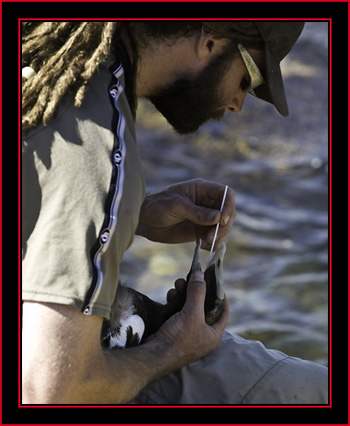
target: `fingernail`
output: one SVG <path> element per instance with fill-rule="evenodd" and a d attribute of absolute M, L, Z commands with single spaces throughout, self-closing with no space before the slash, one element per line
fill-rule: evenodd
<path fill-rule="evenodd" d="M 223 220 L 223 224 L 224 226 L 228 224 L 226 223 L 228 223 L 230 218 L 228 217 L 230 216 L 226 216 Z"/>
<path fill-rule="evenodd" d="M 191 275 L 191 281 L 202 280 L 204 279 L 204 275 L 202 271 L 200 270 L 195 270 L 197 271 L 193 271 L 193 273 Z"/>
<path fill-rule="evenodd" d="M 200 271 L 202 271 L 200 262 L 198 262 L 198 263 L 195 270 Z"/>

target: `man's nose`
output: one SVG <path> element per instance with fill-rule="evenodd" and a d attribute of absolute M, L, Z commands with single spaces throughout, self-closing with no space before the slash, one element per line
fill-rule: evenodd
<path fill-rule="evenodd" d="M 235 113 L 239 113 L 242 109 L 245 98 L 247 94 L 246 92 L 242 91 L 240 93 L 236 94 L 227 107 L 228 110 Z"/>

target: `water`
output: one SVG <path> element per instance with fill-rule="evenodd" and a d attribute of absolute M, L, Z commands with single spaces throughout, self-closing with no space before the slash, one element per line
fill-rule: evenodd
<path fill-rule="evenodd" d="M 225 287 L 230 306 L 229 331 L 248 339 L 260 340 L 269 348 L 278 349 L 290 355 L 312 360 L 327 365 L 328 361 L 328 24 L 324 22 L 310 22 L 283 66 L 290 113 L 288 119 L 278 116 L 273 107 L 248 95 L 243 111 L 238 115 L 228 113 L 220 123 L 207 123 L 196 135 L 183 137 L 175 135 L 148 103 L 140 103 L 137 131 L 148 191 L 177 182 L 197 177 L 205 178 L 229 185 L 235 189 L 237 215 L 227 248 L 225 259 Z M 121 270 L 124 281 L 155 299 L 164 302 L 166 293 L 177 277 L 186 277 L 190 264 L 195 244 L 167 245 L 153 243 L 137 236 L 135 242 L 125 256 Z M 203 264 L 208 256 L 202 251 Z"/>

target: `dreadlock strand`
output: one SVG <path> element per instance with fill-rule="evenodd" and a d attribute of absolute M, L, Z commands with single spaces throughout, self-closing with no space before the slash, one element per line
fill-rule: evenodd
<path fill-rule="evenodd" d="M 34 29 L 32 33 L 22 38 L 22 59 L 23 65 L 30 66 L 37 71 L 45 64 L 52 54 L 61 48 L 73 32 L 76 27 L 81 24 L 67 22 L 59 23 L 51 22 L 49 23 L 45 23 Z"/>
<path fill-rule="evenodd" d="M 47 85 L 50 89 L 53 83 L 44 77 L 43 78 L 40 72 L 35 75 L 24 83 L 22 91 L 22 110 L 25 111 L 37 104 L 37 100 L 40 96 L 41 91 L 45 86 L 47 80 Z"/>
<path fill-rule="evenodd" d="M 23 129 L 26 129 L 31 127 L 37 124 L 37 123 L 41 118 L 43 114 L 43 112 L 46 106 L 48 97 L 49 95 L 50 87 L 46 86 L 41 90 L 41 91 L 38 96 L 37 100 L 32 109 L 27 113 L 23 115 L 22 120 L 22 125 Z"/>
<path fill-rule="evenodd" d="M 40 24 L 33 22 L 28 22 L 24 24 L 26 25 L 22 25 L 22 39 L 24 42 L 28 42 L 36 39 L 45 37 L 51 33 L 55 31 L 55 29 L 61 24 L 58 22 L 44 22 Z M 32 31 L 28 33 L 29 30 L 32 29 Z"/>
<path fill-rule="evenodd" d="M 22 91 L 25 93 L 27 88 L 28 94 L 29 97 L 32 93 L 31 92 L 36 90 L 36 86 L 40 90 L 43 86 L 49 82 L 51 82 L 51 85 L 55 85 L 60 77 L 60 73 L 64 72 L 66 63 L 68 67 L 74 55 L 70 54 L 71 49 L 75 40 L 81 34 L 85 27 L 86 26 L 81 26 L 69 40 L 53 55 L 42 66 L 35 77 L 28 82 L 28 87 L 24 86 Z M 26 106 L 24 101 L 23 106 L 24 108 Z"/>
<path fill-rule="evenodd" d="M 32 36 L 32 41 L 24 44 L 23 50 L 28 57 L 36 45 L 36 49 L 42 44 L 40 38 L 45 34 L 46 41 L 44 45 L 52 51 L 42 60 L 38 56 L 37 61 L 39 68 L 35 76 L 23 84 L 23 96 L 22 103 L 24 126 L 35 125 L 42 119 L 45 124 L 53 115 L 61 99 L 67 91 L 74 88 L 78 81 L 86 83 L 87 79 L 79 75 L 85 70 L 85 65 L 93 55 L 98 46 L 101 45 L 101 29 L 105 26 L 109 32 L 114 31 L 115 26 L 107 25 L 99 23 L 83 22 L 73 26 L 68 23 L 62 23 L 57 26 L 51 23 L 32 30 L 37 34 Z M 110 49 L 111 37 L 108 37 L 101 51 L 106 54 Z M 77 88 L 79 102 L 81 105 L 85 90 Z M 56 41 L 69 31 L 69 36 L 59 42 Z M 89 75 L 89 79 L 99 64 L 95 65 Z M 98 56 L 101 63 L 106 55 Z M 53 88 L 50 93 L 45 87 Z"/>
<path fill-rule="evenodd" d="M 80 86 L 76 93 L 74 100 L 74 106 L 76 107 L 80 107 L 82 104 L 86 91 L 86 84 L 84 84 Z"/>
<path fill-rule="evenodd" d="M 110 54 L 111 47 L 111 43 L 114 33 L 116 29 L 116 23 L 112 22 L 108 22 L 103 29 L 101 37 L 101 42 L 93 53 L 90 59 L 86 62 L 85 66 L 85 70 L 81 75 L 84 80 L 89 80 L 101 62 L 107 59 Z"/>
<path fill-rule="evenodd" d="M 65 94 L 67 90 L 76 80 L 76 76 L 80 73 L 82 66 L 78 64 L 73 62 L 65 72 L 58 80 L 51 94 L 50 99 L 43 114 L 43 123 L 46 124 L 52 117 L 55 111 L 57 106 Z M 75 62 L 79 61 L 77 59 Z"/>
<path fill-rule="evenodd" d="M 101 42 L 98 46 L 95 51 L 90 58 L 85 64 L 84 71 L 81 75 L 82 79 L 84 80 L 83 84 L 79 87 L 75 96 L 74 104 L 76 107 L 80 107 L 84 98 L 86 91 L 86 83 L 92 76 L 95 72 L 98 67 L 102 62 L 108 58 L 111 53 L 112 40 L 115 33 L 117 29 L 117 24 L 113 22 L 108 22 L 105 26 L 103 30 L 101 38 Z"/>
<path fill-rule="evenodd" d="M 74 95 L 74 105 L 81 106 L 86 90 L 86 85 L 101 63 L 109 57 L 113 40 L 119 27 L 118 23 L 114 22 L 45 22 L 40 24 L 28 22 L 22 29 L 23 36 L 22 57 L 22 66 L 31 66 L 37 74 L 30 79 L 22 83 L 22 103 L 23 119 L 26 124 L 36 125 L 41 119 L 45 124 L 53 116 L 61 99 L 70 89 Z"/>

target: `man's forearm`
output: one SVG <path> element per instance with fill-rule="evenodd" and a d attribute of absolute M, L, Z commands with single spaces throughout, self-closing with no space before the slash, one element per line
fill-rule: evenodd
<path fill-rule="evenodd" d="M 35 395 L 41 400 L 23 400 L 24 403 L 69 404 L 122 404 L 127 403 L 135 397 L 148 384 L 159 379 L 168 373 L 181 366 L 176 362 L 159 342 L 151 341 L 140 346 L 128 349 L 102 350 L 101 357 L 96 357 L 90 366 L 84 371 L 84 375 L 75 375 L 73 371 L 71 377 L 62 377 L 58 392 L 49 400 L 43 401 L 43 395 Z"/>
<path fill-rule="evenodd" d="M 107 382 L 108 393 L 103 391 L 101 394 L 102 399 L 111 398 L 110 403 L 126 403 L 132 399 L 145 387 L 152 382 L 158 380 L 165 375 L 182 366 L 171 354 L 168 349 L 158 341 L 154 339 L 142 345 L 133 348 L 118 350 L 104 350 L 106 363 L 105 367 L 107 375 L 105 377 Z"/>
<path fill-rule="evenodd" d="M 94 404 L 109 403 L 126 403 L 139 393 L 146 385 L 168 373 L 179 366 L 172 359 L 169 349 L 159 341 L 153 340 L 134 348 L 114 350 L 104 350 L 99 343 L 99 337 L 101 325 L 101 318 L 94 316 L 85 316 L 75 309 L 64 305 L 25 303 L 24 308 L 26 323 L 23 331 L 22 388 L 22 403 L 27 404 L 67 404 L 90 403 Z"/>

